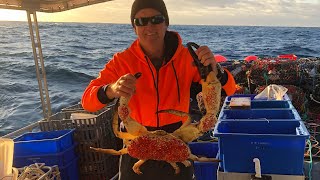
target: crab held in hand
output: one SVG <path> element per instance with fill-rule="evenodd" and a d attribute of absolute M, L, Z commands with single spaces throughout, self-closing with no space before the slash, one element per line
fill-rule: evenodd
<path fill-rule="evenodd" d="M 139 159 L 139 161 L 134 164 L 133 171 L 138 174 L 143 174 L 140 170 L 141 165 L 148 160 L 156 160 L 168 162 L 175 170 L 176 174 L 180 172 L 179 166 L 175 163 L 179 162 L 182 163 L 187 167 L 192 165 L 188 158 L 194 161 L 213 162 L 218 162 L 219 160 L 212 158 L 198 157 L 192 154 L 187 144 L 186 143 L 194 140 L 213 127 L 217 121 L 216 114 L 219 108 L 220 99 L 221 85 L 215 74 L 211 71 L 206 78 L 202 80 L 202 89 L 203 103 L 206 109 L 206 113 L 200 121 L 200 122 L 192 125 L 190 116 L 187 113 L 174 110 L 167 110 L 159 111 L 159 113 L 167 112 L 182 116 L 189 116 L 188 120 L 178 129 L 172 133 L 168 133 L 164 131 L 160 130 L 150 132 L 146 128 L 130 117 L 130 110 L 128 104 L 130 98 L 120 97 L 118 104 L 119 108 L 115 108 L 115 112 L 113 118 L 113 130 L 116 136 L 124 140 L 126 147 L 118 151 L 113 149 L 91 148 L 93 150 L 99 152 L 115 155 L 119 155 L 128 154 L 132 157 Z M 120 132 L 118 129 L 118 116 L 119 116 L 127 130 L 127 132 Z M 134 77 L 139 78 L 142 74 L 138 73 Z"/>

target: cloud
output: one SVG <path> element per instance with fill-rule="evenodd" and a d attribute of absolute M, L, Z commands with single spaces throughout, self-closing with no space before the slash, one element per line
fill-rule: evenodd
<path fill-rule="evenodd" d="M 195 1 L 187 0 L 167 0 L 166 2 L 170 13 L 176 17 L 177 19 L 171 18 L 173 23 L 183 24 L 187 22 L 193 22 L 199 24 L 241 25 L 275 25 L 282 26 L 280 25 L 291 26 L 320 26 L 320 22 L 315 18 L 320 16 L 320 0 L 304 0 L 306 1 L 298 0 L 267 0 L 263 1 L 253 0 L 199 0 Z"/>
<path fill-rule="evenodd" d="M 320 15 L 320 0 L 243 0 L 164 0 L 167 6 L 171 24 L 194 24 L 217 25 L 246 25 L 269 26 L 315 26 L 320 27 L 320 23 L 319 19 Z M 114 23 L 130 23 L 130 11 L 133 0 L 115 0 L 109 2 L 103 3 L 59 13 L 48 14 L 44 13 L 39 13 L 39 20 L 42 21 L 93 22 Z"/>

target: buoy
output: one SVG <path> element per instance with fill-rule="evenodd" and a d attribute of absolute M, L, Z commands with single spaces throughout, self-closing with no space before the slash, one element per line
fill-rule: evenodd
<path fill-rule="evenodd" d="M 284 54 L 282 55 L 278 55 L 278 58 L 281 59 L 288 59 L 293 61 L 297 60 L 297 56 L 293 54 Z"/>
<path fill-rule="evenodd" d="M 244 60 L 248 62 L 255 61 L 259 60 L 258 59 L 258 57 L 254 55 L 251 55 L 244 58 Z"/>
<path fill-rule="evenodd" d="M 219 54 L 216 54 L 214 55 L 216 62 L 226 62 L 227 60 L 227 58 Z"/>

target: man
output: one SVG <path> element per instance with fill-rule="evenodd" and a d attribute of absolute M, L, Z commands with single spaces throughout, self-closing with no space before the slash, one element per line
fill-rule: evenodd
<path fill-rule="evenodd" d="M 199 72 L 193 64 L 193 60 L 187 48 L 182 45 L 182 40 L 177 32 L 168 31 L 169 19 L 165 3 L 161 0 L 135 0 L 132 6 L 131 13 L 131 22 L 137 38 L 128 49 L 115 55 L 106 65 L 100 73 L 98 78 L 90 82 L 83 95 L 82 100 L 82 106 L 89 111 L 96 111 L 104 107 L 114 99 L 122 96 L 127 97 L 132 96 L 130 100 L 129 105 L 131 112 L 130 116 L 151 131 L 160 129 L 168 132 L 172 132 L 180 127 L 186 119 L 169 113 L 155 113 L 160 110 L 169 109 L 173 109 L 188 112 L 190 102 L 190 87 L 192 82 L 200 82 L 200 77 Z M 192 167 L 186 167 L 178 162 L 181 172 L 175 175 L 174 170 L 170 164 L 166 162 L 149 160 L 141 166 L 142 176 L 133 172 L 132 167 L 137 160 L 127 155 L 122 155 L 120 162 L 120 180 L 151 180 L 159 179 L 163 180 L 178 179 L 185 180 L 192 179 L 193 175 Z M 210 49 L 206 46 L 201 46 L 195 51 L 202 64 L 206 66 L 211 65 L 214 72 L 217 72 L 216 63 L 214 56 Z M 137 80 L 133 75 L 138 72 L 142 72 L 142 76 Z"/>

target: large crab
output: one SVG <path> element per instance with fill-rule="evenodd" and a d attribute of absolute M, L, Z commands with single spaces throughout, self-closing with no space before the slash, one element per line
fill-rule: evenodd
<path fill-rule="evenodd" d="M 172 133 L 168 133 L 162 130 L 148 131 L 146 128 L 130 117 L 130 110 L 127 104 L 131 98 L 119 97 L 118 108 L 115 108 L 115 111 L 113 119 L 113 130 L 116 136 L 124 140 L 126 147 L 120 150 L 96 148 L 91 147 L 92 150 L 99 152 L 115 155 L 119 155 L 128 154 L 132 157 L 139 159 L 139 161 L 134 164 L 133 171 L 138 174 L 142 174 L 140 167 L 146 160 L 159 160 L 168 162 L 175 170 L 176 174 L 180 172 L 179 166 L 175 163 L 180 162 L 187 167 L 191 165 L 191 163 L 188 159 L 195 161 L 220 161 L 214 158 L 198 157 L 192 154 L 187 144 L 186 143 L 195 140 L 209 130 L 213 128 L 217 120 L 216 115 L 219 109 L 221 85 L 214 72 L 209 70 L 204 78 L 203 73 L 204 67 L 200 68 L 198 63 L 199 70 L 203 77 L 201 81 L 202 87 L 202 97 L 198 94 L 198 99 L 200 100 L 199 105 L 205 107 L 206 113 L 198 123 L 191 123 L 191 118 L 187 113 L 174 110 L 164 110 L 157 113 L 167 112 L 182 116 L 188 116 L 188 120 L 185 121 L 181 127 Z M 118 114 L 127 130 L 127 132 L 120 132 L 118 129 Z M 134 77 L 139 78 L 142 74 L 138 73 Z"/>

